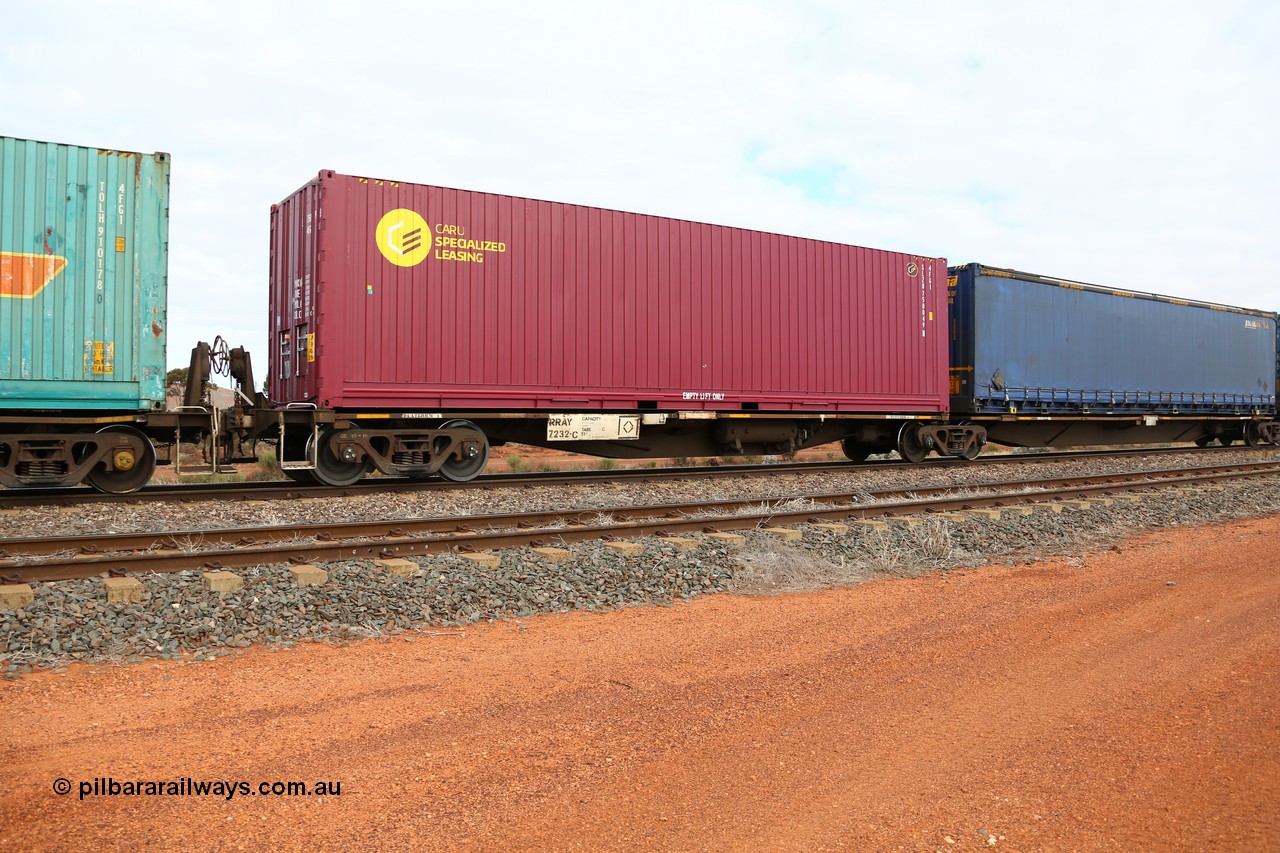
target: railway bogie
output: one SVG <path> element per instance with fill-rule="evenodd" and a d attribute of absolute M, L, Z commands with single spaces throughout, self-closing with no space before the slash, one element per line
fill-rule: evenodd
<path fill-rule="evenodd" d="M 58 486 L 87 482 L 104 492 L 131 492 L 148 482 L 155 470 L 157 458 L 154 445 L 144 433 L 129 424 L 93 425 L 80 427 L 66 425 L 61 429 L 49 429 L 49 425 L 38 425 L 40 431 L 30 430 L 0 433 L 0 484 L 11 487 L 24 486 Z"/>
<path fill-rule="evenodd" d="M 384 474 L 423 478 L 436 475 L 455 481 L 471 480 L 481 472 L 488 460 L 489 445 L 483 432 L 466 420 L 449 420 L 434 428 L 364 428 L 340 423 L 316 433 L 306 446 L 306 456 L 314 466 L 314 476 L 322 482 L 331 485 L 347 485 L 375 469 Z"/>

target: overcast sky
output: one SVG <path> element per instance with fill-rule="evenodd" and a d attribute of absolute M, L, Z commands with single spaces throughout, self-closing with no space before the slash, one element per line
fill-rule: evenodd
<path fill-rule="evenodd" d="M 266 374 L 268 208 L 322 170 L 611 207 L 995 265 L 1107 285 L 1280 310 L 1280 2 L 941 2 L 431 3 L 20 3 L 4 0 L 0 59 L 5 135 L 172 155 L 168 364 L 185 367 L 192 343 L 218 334 L 252 349 L 259 376 Z"/>

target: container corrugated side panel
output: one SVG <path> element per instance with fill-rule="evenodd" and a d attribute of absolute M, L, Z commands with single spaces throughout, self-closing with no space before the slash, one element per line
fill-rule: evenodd
<path fill-rule="evenodd" d="M 169 168 L 168 155 L 115 151 L 0 137 L 0 409 L 87 410 L 147 410 L 164 406 Z"/>
<path fill-rule="evenodd" d="M 337 407 L 412 408 L 631 409 L 645 403 L 659 409 L 903 412 L 938 412 L 947 409 L 945 261 L 910 255 L 638 214 L 436 187 L 347 177 L 321 172 L 322 206 L 314 334 L 318 385 L 297 384 L 285 400 L 312 400 Z M 284 301 L 288 275 L 273 262 L 273 305 Z M 285 367 L 276 346 L 270 372 L 283 391 Z"/>
<path fill-rule="evenodd" d="M 1276 409 L 1276 334 L 1274 314 L 1196 303 L 1126 291 L 1112 290 L 970 266 L 960 269 L 959 319 L 969 321 L 968 339 L 973 350 L 970 411 L 1007 411 L 1011 405 L 1022 410 L 1238 413 Z"/>

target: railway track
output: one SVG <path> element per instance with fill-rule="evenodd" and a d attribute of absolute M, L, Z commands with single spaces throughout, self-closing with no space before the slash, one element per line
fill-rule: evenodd
<path fill-rule="evenodd" d="M 105 494 L 86 487 L 9 489 L 0 490 L 0 509 L 14 509 L 31 506 L 214 500 L 229 501 L 252 500 L 286 500 L 306 497 L 351 496 L 376 492 L 450 491 L 481 488 L 566 485 L 599 482 L 652 482 L 696 477 L 704 479 L 743 476 L 766 476 L 833 472 L 890 470 L 908 467 L 931 469 L 960 466 L 1047 462 L 1078 459 L 1140 457 L 1185 453 L 1207 456 L 1244 449 L 1236 446 L 1201 448 L 1186 447 L 1072 451 L 981 456 L 974 460 L 934 458 L 910 467 L 902 460 L 855 463 L 849 460 L 767 464 L 747 464 L 667 468 L 622 468 L 605 471 L 589 470 L 533 474 L 522 473 L 482 475 L 468 482 L 377 477 L 343 487 L 305 485 L 283 480 L 228 483 L 183 484 L 155 484 L 130 494 Z"/>
<path fill-rule="evenodd" d="M 761 527 L 893 517 L 1111 496 L 1126 491 L 1201 484 L 1280 474 L 1280 461 L 985 483 L 965 487 L 889 489 L 857 494 L 845 492 L 746 500 L 725 500 L 574 510 L 292 526 L 0 540 L 0 582 L 21 583 L 90 577 L 102 573 L 127 574 L 345 560 L 402 557 L 461 550 L 479 550 L 602 539 L 741 530 Z"/>

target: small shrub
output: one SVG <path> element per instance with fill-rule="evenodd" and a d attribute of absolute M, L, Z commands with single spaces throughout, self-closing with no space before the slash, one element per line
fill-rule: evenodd
<path fill-rule="evenodd" d="M 279 465 L 276 452 L 272 449 L 259 452 L 257 459 L 257 469 L 249 471 L 246 476 L 250 481 L 279 479 L 283 477 L 282 470 Z"/>
<path fill-rule="evenodd" d="M 512 472 L 519 472 L 525 470 L 526 465 L 522 457 L 518 454 L 513 453 L 507 456 L 505 461 Z"/>
<path fill-rule="evenodd" d="M 599 460 L 597 467 L 599 470 L 603 470 L 605 471 L 612 470 L 618 467 L 618 464 L 616 460 L 609 458 L 603 458 Z"/>

